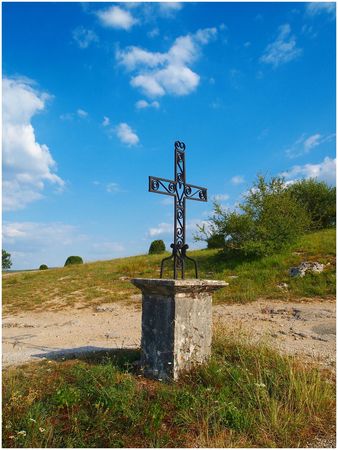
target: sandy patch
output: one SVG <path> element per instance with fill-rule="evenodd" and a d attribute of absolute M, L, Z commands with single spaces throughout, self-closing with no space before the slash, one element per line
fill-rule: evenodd
<path fill-rule="evenodd" d="M 16 365 L 29 361 L 103 349 L 122 348 L 135 348 L 140 346 L 141 328 L 141 319 L 140 296 L 135 296 L 133 304 L 114 303 L 98 305 L 93 308 L 71 309 L 59 311 L 27 312 L 16 315 L 8 315 L 3 318 L 3 366 Z M 263 300 L 243 305 L 216 305 L 213 309 L 214 320 L 226 323 L 230 331 L 240 329 L 249 334 L 253 340 L 265 339 L 283 353 L 299 355 L 328 368 L 334 368 L 336 349 L 335 302 L 331 301 L 294 302 L 270 301 Z"/>

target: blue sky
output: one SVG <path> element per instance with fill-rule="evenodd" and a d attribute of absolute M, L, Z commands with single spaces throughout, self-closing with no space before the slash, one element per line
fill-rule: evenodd
<path fill-rule="evenodd" d="M 225 207 L 234 207 L 259 173 L 269 176 L 283 174 L 288 181 L 311 176 L 335 184 L 335 66 L 335 3 L 17 3 L 3 2 L 2 6 L 3 30 L 3 247 L 12 254 L 13 269 L 33 268 L 43 264 L 60 267 L 69 255 L 80 255 L 87 261 L 146 253 L 152 239 L 163 239 L 168 246 L 172 241 L 172 198 L 147 193 L 148 175 L 173 178 L 173 142 L 180 139 L 186 143 L 187 182 L 208 187 L 209 203 L 187 202 L 188 243 L 193 247 L 192 235 L 197 223 L 205 221 L 212 210 L 212 199 L 217 198 Z"/>

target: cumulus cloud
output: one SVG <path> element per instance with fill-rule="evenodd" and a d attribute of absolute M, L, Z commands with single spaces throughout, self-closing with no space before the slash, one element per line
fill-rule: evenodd
<path fill-rule="evenodd" d="M 78 45 L 81 49 L 83 49 L 88 48 L 90 44 L 97 42 L 98 42 L 98 38 L 94 31 L 89 29 L 87 29 L 82 26 L 81 26 L 74 29 L 72 35 L 74 40 Z"/>
<path fill-rule="evenodd" d="M 335 133 L 324 136 L 319 133 L 316 133 L 307 137 L 304 132 L 285 152 L 288 157 L 292 159 L 302 155 L 310 152 L 314 148 L 327 142 L 332 142 L 335 138 Z"/>
<path fill-rule="evenodd" d="M 60 188 L 64 187 L 64 181 L 55 173 L 56 165 L 47 145 L 37 143 L 35 131 L 31 123 L 32 117 L 44 109 L 46 101 L 50 98 L 48 94 L 39 91 L 33 87 L 35 83 L 26 79 L 16 79 L 4 78 L 3 84 L 3 210 L 15 210 L 23 208 L 28 204 L 43 197 L 42 193 L 47 183 L 54 185 Z"/>
<path fill-rule="evenodd" d="M 119 6 L 112 6 L 107 9 L 101 10 L 96 13 L 102 25 L 109 27 L 118 29 L 129 30 L 138 22 L 129 11 L 123 9 Z"/>
<path fill-rule="evenodd" d="M 235 185 L 237 185 L 241 184 L 245 182 L 244 177 L 240 175 L 237 175 L 231 178 L 231 183 Z"/>
<path fill-rule="evenodd" d="M 178 2 L 159 2 L 158 5 L 160 15 L 170 17 L 174 15 L 177 12 L 181 10 L 183 6 L 182 3 Z"/>
<path fill-rule="evenodd" d="M 158 101 L 149 102 L 145 100 L 140 100 L 135 103 L 135 107 L 138 109 L 140 109 L 153 108 L 158 109 L 160 105 Z"/>
<path fill-rule="evenodd" d="M 129 146 L 133 146 L 138 144 L 139 142 L 139 138 L 137 135 L 127 123 L 120 123 L 115 129 L 117 137 L 119 138 L 121 142 Z"/>
<path fill-rule="evenodd" d="M 153 237 L 163 235 L 168 235 L 172 233 L 173 231 L 173 225 L 169 223 L 166 223 L 162 222 L 156 227 L 150 228 L 148 232 L 150 237 Z"/>
<path fill-rule="evenodd" d="M 296 40 L 295 36 L 291 34 L 291 28 L 289 24 L 283 24 L 278 29 L 278 34 L 276 40 L 268 45 L 260 59 L 263 62 L 267 64 L 271 64 L 275 69 L 282 64 L 289 62 L 295 59 L 301 55 L 303 49 L 297 48 L 296 44 Z"/>
<path fill-rule="evenodd" d="M 128 47 L 124 50 L 117 50 L 116 57 L 119 63 L 125 67 L 127 71 L 134 73 L 131 78 L 130 82 L 133 87 L 140 89 L 143 93 L 149 97 L 159 97 L 168 94 L 181 96 L 186 95 L 194 91 L 198 86 L 200 79 L 199 75 L 189 67 L 200 57 L 202 45 L 205 45 L 217 36 L 217 28 L 199 29 L 196 33 L 178 37 L 170 48 L 166 53 L 157 52 L 153 52 L 134 46 Z"/>
<path fill-rule="evenodd" d="M 335 2 L 320 2 L 316 1 L 318 2 L 311 2 L 306 5 L 306 11 L 308 15 L 313 16 L 324 13 L 334 16 L 335 16 L 336 7 L 335 6 Z"/>
<path fill-rule="evenodd" d="M 83 257 L 85 261 L 107 258 L 112 258 L 120 255 L 124 248 L 121 243 L 97 238 L 97 236 L 92 237 L 82 233 L 79 227 L 61 222 L 11 222 L 5 221 L 2 228 L 2 237 L 4 247 L 12 254 L 13 268 L 18 269 L 28 269 L 37 268 L 43 263 L 47 264 L 49 267 L 62 266 L 69 255 L 74 254 L 79 254 Z"/>
<path fill-rule="evenodd" d="M 329 184 L 334 185 L 336 181 L 336 158 L 325 157 L 321 163 L 315 164 L 311 164 L 299 165 L 293 166 L 290 170 L 286 171 L 281 174 L 283 176 L 288 180 L 300 178 L 316 178 L 319 180 L 327 182 Z"/>

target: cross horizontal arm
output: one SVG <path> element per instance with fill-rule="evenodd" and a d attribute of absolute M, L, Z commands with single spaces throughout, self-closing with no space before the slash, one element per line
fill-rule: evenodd
<path fill-rule="evenodd" d="M 176 187 L 176 182 L 172 180 L 150 176 L 149 177 L 149 192 L 152 192 L 167 195 L 174 196 L 177 194 Z"/>
<path fill-rule="evenodd" d="M 207 202 L 207 189 L 205 188 L 189 184 L 187 184 L 186 183 L 184 192 L 186 199 L 199 201 L 206 202 Z"/>

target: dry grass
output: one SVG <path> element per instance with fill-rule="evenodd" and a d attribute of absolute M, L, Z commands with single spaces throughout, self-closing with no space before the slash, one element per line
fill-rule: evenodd
<path fill-rule="evenodd" d="M 271 298 L 289 300 L 318 297 L 326 298 L 335 296 L 335 230 L 331 229 L 305 235 L 292 249 L 279 254 L 254 260 L 229 258 L 215 250 L 194 251 L 189 254 L 198 260 L 201 278 L 227 280 L 231 285 L 215 294 L 214 302 L 246 302 L 262 298 Z M 128 280 L 132 277 L 158 277 L 160 261 L 164 255 L 147 255 L 85 264 L 50 270 L 3 275 L 3 310 L 5 314 L 29 310 L 37 310 L 80 306 L 88 306 L 117 301 L 126 301 L 139 292 Z M 309 275 L 300 279 L 291 279 L 288 274 L 288 269 L 292 266 L 297 265 L 304 260 L 317 260 L 326 264 L 330 263 L 321 275 Z M 285 291 L 277 287 L 281 283 L 287 283 L 290 287 Z M 193 276 L 192 266 L 188 271 L 187 276 Z"/>

